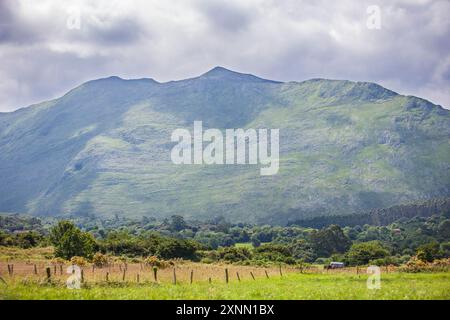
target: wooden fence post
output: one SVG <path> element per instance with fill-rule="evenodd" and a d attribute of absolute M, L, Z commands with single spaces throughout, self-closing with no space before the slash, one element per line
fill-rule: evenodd
<path fill-rule="evenodd" d="M 35 263 L 34 266 L 34 274 L 37 275 L 38 274 L 37 269 L 37 267 Z"/>
<path fill-rule="evenodd" d="M 11 277 L 13 274 L 14 270 L 14 266 L 13 264 L 9 265 L 11 264 L 8 264 L 8 273 Z"/>
<path fill-rule="evenodd" d="M 60 264 L 60 275 L 64 274 L 63 273 L 63 266 L 64 265 Z"/>
<path fill-rule="evenodd" d="M 85 270 L 81 269 L 81 283 L 84 283 L 84 271 Z"/>
<path fill-rule="evenodd" d="M 109 272 L 106 272 L 106 281 L 109 282 Z"/>
<path fill-rule="evenodd" d="M 225 278 L 227 285 L 229 281 L 229 277 L 228 270 L 229 269 L 225 268 Z"/>
<path fill-rule="evenodd" d="M 265 270 L 265 274 L 267 279 L 269 279 L 269 276 L 267 270 Z"/>
<path fill-rule="evenodd" d="M 47 267 L 46 269 L 47 281 L 50 281 L 51 279 L 51 271 L 50 267 Z"/>
<path fill-rule="evenodd" d="M 281 278 L 283 276 L 281 264 L 279 267 L 279 271 Z"/>
<path fill-rule="evenodd" d="M 190 284 L 194 283 L 193 282 L 193 276 L 194 272 L 195 271 L 191 270 L 190 277 Z"/>
<path fill-rule="evenodd" d="M 209 282 L 210 285 L 212 281 L 210 276 L 208 280 Z"/>
<path fill-rule="evenodd" d="M 239 272 L 236 272 L 237 278 L 240 283 L 241 280 L 239 274 Z"/>
<path fill-rule="evenodd" d="M 154 281 L 156 282 L 158 281 L 157 279 L 157 275 L 158 269 L 155 265 L 153 268 L 153 273 Z"/>
<path fill-rule="evenodd" d="M 177 284 L 176 271 L 175 266 L 173 269 L 173 284 L 176 285 Z"/>
<path fill-rule="evenodd" d="M 137 283 L 141 282 L 140 281 L 140 277 L 139 273 L 137 273 L 136 278 Z"/>
<path fill-rule="evenodd" d="M 123 269 L 122 281 L 125 281 L 126 271 L 126 269 Z"/>
<path fill-rule="evenodd" d="M 251 276 L 252 276 L 253 280 L 255 280 L 255 276 L 254 276 L 253 272 L 250 272 Z"/>

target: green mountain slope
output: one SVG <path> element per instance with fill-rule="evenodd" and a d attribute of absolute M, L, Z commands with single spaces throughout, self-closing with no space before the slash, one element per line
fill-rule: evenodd
<path fill-rule="evenodd" d="M 46 215 L 67 214 L 123 215 L 164 217 L 176 214 L 203 219 L 221 214 L 233 221 L 284 223 L 290 220 L 326 214 L 340 214 L 386 207 L 410 201 L 450 195 L 450 112 L 423 99 L 403 96 L 372 83 L 316 79 L 303 82 L 275 82 L 217 67 L 198 78 L 162 83 L 149 79 L 127 80 L 114 77 L 87 82 L 58 99 L 0 115 L 0 211 L 23 212 Z M 172 130 L 182 127 L 192 129 L 194 120 L 202 120 L 205 128 L 280 128 L 280 171 L 275 176 L 260 176 L 259 166 L 243 165 L 226 166 L 174 165 L 170 159 Z"/>

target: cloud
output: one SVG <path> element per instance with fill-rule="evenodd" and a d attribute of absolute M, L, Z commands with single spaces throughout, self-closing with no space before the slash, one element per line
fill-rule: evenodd
<path fill-rule="evenodd" d="M 443 0 L 432 1 L 428 0 L 380 0 L 376 2 L 381 11 L 381 30 L 371 30 L 366 27 L 367 14 L 366 9 L 373 1 L 344 0 L 337 2 L 326 1 L 268 0 L 229 1 L 207 0 L 175 0 L 168 2 L 153 0 L 103 0 L 97 1 L 79 0 L 75 1 L 59 0 L 2 0 L 0 6 L 0 111 L 9 111 L 58 96 L 86 80 L 113 75 L 129 78 L 151 77 L 163 81 L 196 76 L 217 65 L 271 79 L 287 81 L 294 80 L 299 81 L 314 77 L 356 80 L 377 82 L 400 93 L 420 96 L 450 108 L 450 20 L 447 16 L 450 8 L 450 2 Z M 67 21 L 77 10 L 80 14 L 80 29 L 67 29 Z"/>

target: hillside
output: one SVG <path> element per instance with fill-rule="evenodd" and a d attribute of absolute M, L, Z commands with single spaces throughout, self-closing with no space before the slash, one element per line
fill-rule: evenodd
<path fill-rule="evenodd" d="M 62 97 L 13 112 L 0 114 L 0 212 L 23 212 L 40 215 L 73 214 L 116 215 L 166 217 L 177 214 L 199 219 L 222 215 L 233 221 L 281 223 L 321 215 L 346 214 L 450 195 L 450 112 L 423 99 L 400 95 L 373 83 L 318 79 L 285 83 L 267 80 L 218 67 L 196 78 L 162 83 L 149 79 L 126 80 L 114 77 L 90 81 L 72 90 Z M 186 126 L 192 131 L 193 120 L 202 120 L 205 128 L 280 128 L 280 171 L 275 176 L 260 176 L 258 167 L 246 165 L 222 166 L 174 165 L 170 159 L 172 130 Z"/>

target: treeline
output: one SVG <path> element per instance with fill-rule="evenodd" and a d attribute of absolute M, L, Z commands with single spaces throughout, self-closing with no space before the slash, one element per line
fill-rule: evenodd
<path fill-rule="evenodd" d="M 320 228 L 333 224 L 341 226 L 351 226 L 364 225 L 385 226 L 401 219 L 408 219 L 416 217 L 429 217 L 433 215 L 443 215 L 450 218 L 450 198 L 441 198 L 439 199 L 434 199 L 418 203 L 399 205 L 382 209 L 376 209 L 363 213 L 358 213 L 347 215 L 317 216 L 313 218 L 297 220 L 289 223 L 289 225 L 297 225 L 305 227 Z"/>
<path fill-rule="evenodd" d="M 0 213 L 0 230 L 6 230 L 10 232 L 15 232 L 31 230 L 38 232 L 43 232 L 45 228 L 42 222 L 42 220 L 36 217 L 32 217 L 18 214 L 7 214 L 1 215 Z"/>
<path fill-rule="evenodd" d="M 425 261 L 450 257 L 450 219 L 443 215 L 435 215 L 428 217 L 403 218 L 386 226 L 359 225 L 342 227 L 337 225 L 332 225 L 321 228 L 308 228 L 297 226 L 254 226 L 228 223 L 224 218 L 217 218 L 205 223 L 184 221 L 183 217 L 175 215 L 161 223 L 148 218 L 139 221 L 114 218 L 107 221 L 85 220 L 85 225 L 64 220 L 56 222 L 41 233 L 33 230 L 23 230 L 11 232 L 7 230 L 0 231 L 0 246 L 18 246 L 24 248 L 53 245 L 55 256 L 68 260 L 79 256 L 90 260 L 101 255 L 142 261 L 152 258 L 165 260 L 179 258 L 208 263 L 220 262 L 259 265 L 277 264 L 281 263 L 295 265 L 309 263 L 325 264 L 334 261 L 341 261 L 349 265 L 376 264 L 381 265 L 390 264 L 399 265 L 405 263 L 415 256 Z"/>

